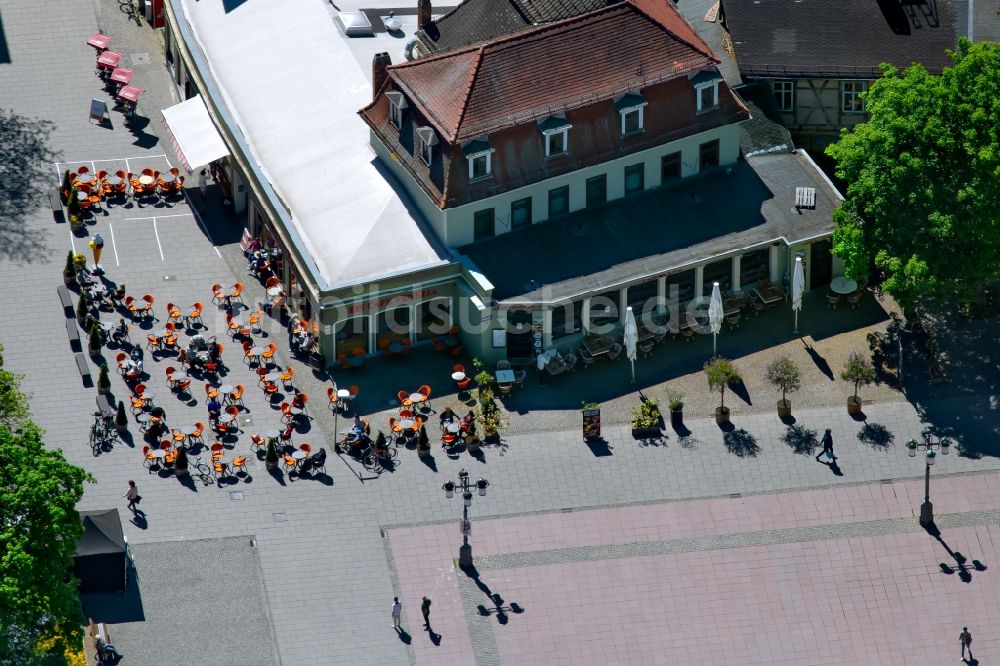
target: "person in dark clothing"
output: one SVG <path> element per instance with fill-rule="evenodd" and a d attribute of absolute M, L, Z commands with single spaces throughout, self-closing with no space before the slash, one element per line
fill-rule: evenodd
<path fill-rule="evenodd" d="M 428 597 L 424 596 L 422 602 L 421 606 L 421 610 L 424 620 L 426 628 L 430 628 L 429 617 L 430 609 L 431 605 L 431 601 Z"/>
<path fill-rule="evenodd" d="M 210 418 L 218 419 L 221 413 L 222 406 L 220 402 L 215 398 L 210 398 L 206 405 L 208 412 Z"/>
<path fill-rule="evenodd" d="M 113 339 L 120 342 L 122 340 L 127 336 L 128 330 L 128 326 L 124 319 L 125 318 L 120 318 L 119 324 L 114 330 L 112 334 Z"/>
<path fill-rule="evenodd" d="M 324 466 L 327 455 L 325 449 L 321 447 L 318 451 L 305 459 L 300 465 L 300 476 L 302 472 L 310 472 L 314 469 Z"/>
<path fill-rule="evenodd" d="M 443 429 L 446 424 L 454 421 L 458 417 L 451 408 L 450 406 L 447 406 L 440 412 L 439 417 L 440 425 Z"/>
<path fill-rule="evenodd" d="M 837 458 L 833 453 L 833 445 L 832 432 L 830 428 L 827 428 L 821 441 L 823 448 L 819 455 L 816 456 L 817 461 L 821 461 L 821 457 L 825 455 L 832 461 L 838 460 Z"/>

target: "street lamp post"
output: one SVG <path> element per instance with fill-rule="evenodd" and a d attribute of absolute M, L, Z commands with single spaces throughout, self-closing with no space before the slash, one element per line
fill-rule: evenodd
<path fill-rule="evenodd" d="M 463 468 L 459 473 L 459 484 L 449 481 L 441 487 L 445 492 L 446 498 L 452 498 L 457 488 L 462 491 L 463 503 L 463 516 L 461 526 L 461 530 L 463 538 L 463 543 L 459 550 L 459 566 L 464 569 L 473 566 L 472 548 L 468 538 L 471 532 L 471 525 L 468 513 L 473 498 L 472 487 L 476 488 L 480 496 L 486 496 L 489 483 L 484 477 L 470 484 L 468 472 Z"/>
<path fill-rule="evenodd" d="M 920 508 L 920 523 L 923 527 L 928 528 L 934 525 L 933 506 L 929 496 L 930 473 L 931 467 L 936 463 L 937 451 L 940 447 L 942 455 L 948 455 L 950 448 L 950 442 L 947 438 L 932 443 L 930 434 L 924 434 L 924 443 L 920 444 L 915 440 L 910 440 L 907 444 L 908 457 L 915 457 L 918 449 L 925 451 L 925 496 Z"/>

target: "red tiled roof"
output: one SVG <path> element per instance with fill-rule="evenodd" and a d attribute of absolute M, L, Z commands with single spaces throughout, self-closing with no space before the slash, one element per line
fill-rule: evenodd
<path fill-rule="evenodd" d="M 417 104 L 446 141 L 456 143 L 506 127 L 589 104 L 704 69 L 719 61 L 669 0 L 628 0 L 589 13 L 463 49 L 390 67 L 389 75 L 413 103 Z"/>

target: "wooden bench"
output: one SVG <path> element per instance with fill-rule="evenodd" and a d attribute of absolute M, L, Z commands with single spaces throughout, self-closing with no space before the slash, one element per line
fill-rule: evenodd
<path fill-rule="evenodd" d="M 48 197 L 54 220 L 58 223 L 61 223 L 65 221 L 61 199 L 61 195 L 58 188 L 50 190 Z"/>
<path fill-rule="evenodd" d="M 74 351 L 82 351 L 80 332 L 75 318 L 67 318 L 65 321 L 66 330 L 70 341 L 71 349 Z"/>
<path fill-rule="evenodd" d="M 90 367 L 87 361 L 86 356 L 82 353 L 79 352 L 75 354 L 75 358 L 81 377 L 85 382 L 91 379 Z"/>
<path fill-rule="evenodd" d="M 66 317 L 75 316 L 75 304 L 69 289 L 65 286 L 58 286 L 57 290 L 62 306 L 66 312 L 65 311 Z"/>

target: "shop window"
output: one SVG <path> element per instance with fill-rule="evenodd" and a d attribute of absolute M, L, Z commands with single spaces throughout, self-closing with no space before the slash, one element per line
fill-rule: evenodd
<path fill-rule="evenodd" d="M 396 307 L 390 307 L 377 315 L 376 342 L 379 352 L 392 343 L 399 342 L 410 337 L 411 309 L 408 305 Z"/>
<path fill-rule="evenodd" d="M 580 331 L 582 327 L 582 312 L 583 300 L 564 304 L 552 307 L 552 335 L 553 339 L 563 337 Z"/>
<path fill-rule="evenodd" d="M 443 297 L 421 302 L 416 309 L 416 315 L 415 336 L 417 340 L 427 340 L 433 337 L 447 335 L 451 327 L 451 298 Z"/>
<path fill-rule="evenodd" d="M 731 289 L 732 281 L 732 260 L 727 258 L 716 262 L 711 263 L 705 266 L 703 272 L 703 295 L 707 297 L 711 295 L 714 282 L 719 281 L 721 291 L 724 293 Z"/>
<path fill-rule="evenodd" d="M 745 254 L 741 257 L 740 266 L 740 278 L 741 290 L 745 290 L 749 287 L 769 277 L 769 268 L 770 253 L 769 248 L 763 248 Z"/>
<path fill-rule="evenodd" d="M 665 304 L 658 302 L 658 279 L 635 285 L 628 287 L 626 299 L 628 307 L 632 307 L 634 315 L 637 321 L 648 321 L 656 311 L 662 309 Z"/>
<path fill-rule="evenodd" d="M 335 334 L 336 354 L 348 356 L 355 354 L 359 349 L 362 354 L 369 353 L 370 316 L 364 315 L 347 319 L 337 323 L 335 327 Z"/>
<path fill-rule="evenodd" d="M 618 324 L 620 320 L 620 290 L 613 290 L 590 298 L 590 331 L 597 333 L 608 333 L 611 327 Z"/>

